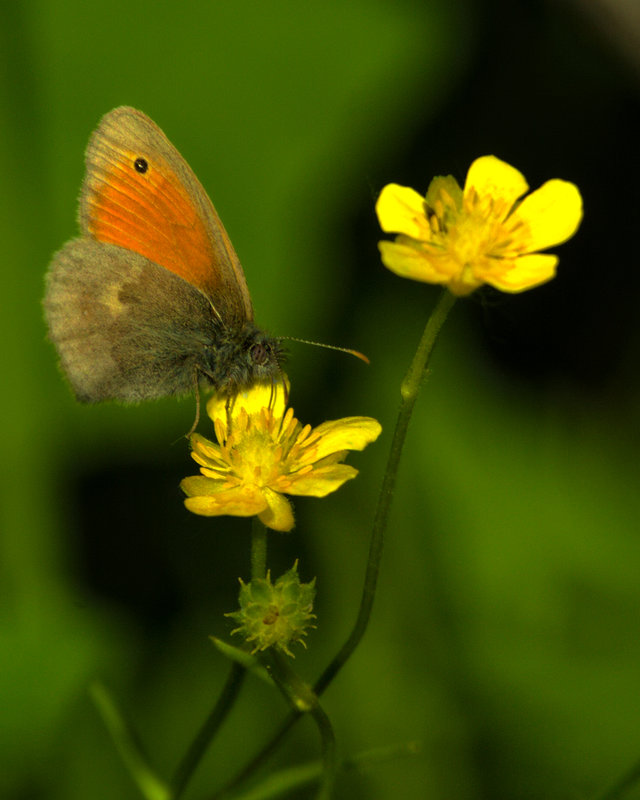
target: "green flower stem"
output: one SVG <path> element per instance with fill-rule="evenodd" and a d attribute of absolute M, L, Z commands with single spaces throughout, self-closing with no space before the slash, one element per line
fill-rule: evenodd
<path fill-rule="evenodd" d="M 322 759 L 323 769 L 321 781 L 315 800 L 329 800 L 332 796 L 337 770 L 337 765 L 334 733 L 330 720 L 320 705 L 317 703 L 313 710 L 310 712 L 318 727 L 321 736 L 322 748 Z"/>
<path fill-rule="evenodd" d="M 440 330 L 456 300 L 455 296 L 445 289 L 442 293 L 434 310 L 428 320 L 415 354 L 401 385 L 401 403 L 371 533 L 369 551 L 359 612 L 353 629 L 341 649 L 324 671 L 314 686 L 317 696 L 321 695 L 357 647 L 367 628 L 374 600 L 386 529 L 400 460 L 412 412 L 422 383 L 426 375 L 430 358 Z M 273 737 L 242 771 L 214 797 L 220 798 L 255 772 L 277 747 L 301 713 L 294 711 L 289 714 Z"/>
<path fill-rule="evenodd" d="M 235 661 L 232 666 L 226 683 L 215 705 L 179 764 L 171 782 L 172 800 L 180 798 L 203 756 L 226 718 L 239 694 L 246 672 L 245 667 Z M 264 578 L 266 574 L 267 529 L 255 516 L 252 521 L 251 536 L 251 579 Z"/>
<path fill-rule="evenodd" d="M 237 663 L 233 663 L 224 687 L 214 707 L 207 718 L 179 764 L 171 781 L 171 800 L 178 800 L 182 795 L 188 783 L 209 746 L 222 725 L 233 705 L 239 693 L 246 674 L 246 669 Z"/>
<path fill-rule="evenodd" d="M 276 648 L 273 648 L 263 656 L 274 681 L 283 694 L 294 708 L 296 717 L 303 713 L 309 713 L 318 727 L 321 739 L 322 771 L 316 800 L 328 800 L 331 796 L 337 769 L 334 732 L 329 718 L 320 705 L 316 693 L 292 668 L 289 661 Z"/>
<path fill-rule="evenodd" d="M 323 692 L 352 654 L 361 640 L 368 625 L 375 595 L 386 529 L 396 481 L 399 464 L 412 412 L 422 383 L 426 374 L 428 363 L 440 330 L 457 298 L 448 291 L 444 289 L 434 310 L 429 318 L 414 357 L 401 385 L 401 403 L 372 528 L 367 565 L 360 607 L 354 628 L 341 649 L 319 678 L 314 687 L 318 696 Z"/>
<path fill-rule="evenodd" d="M 265 525 L 259 520 L 257 516 L 252 517 L 251 540 L 251 579 L 264 579 L 266 575 L 267 539 L 267 530 Z"/>

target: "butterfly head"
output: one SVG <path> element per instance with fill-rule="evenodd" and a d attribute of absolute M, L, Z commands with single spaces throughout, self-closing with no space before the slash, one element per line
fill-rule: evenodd
<path fill-rule="evenodd" d="M 251 323 L 247 323 L 240 331 L 229 332 L 218 339 L 215 347 L 207 348 L 206 353 L 207 361 L 202 372 L 206 382 L 215 387 L 217 391 L 234 394 L 256 383 L 281 380 L 282 372 L 281 365 L 285 358 L 285 351 L 279 339 L 259 329 Z"/>

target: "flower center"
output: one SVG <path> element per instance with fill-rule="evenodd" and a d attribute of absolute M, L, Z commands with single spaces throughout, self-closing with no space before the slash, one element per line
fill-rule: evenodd
<path fill-rule="evenodd" d="M 426 247 L 443 260 L 443 271 L 450 275 L 457 274 L 456 284 L 474 287 L 483 283 L 489 274 L 500 274 L 513 266 L 512 260 L 526 252 L 528 231 L 522 221 L 512 214 L 513 203 L 499 197 L 481 196 L 473 189 L 465 192 L 459 205 L 444 187 L 438 193 L 432 207 L 427 207 L 427 217 L 431 231 L 431 238 Z"/>
<path fill-rule="evenodd" d="M 241 436 L 232 435 L 227 441 L 228 457 L 234 473 L 240 483 L 254 485 L 262 488 L 273 483 L 280 471 L 278 467 L 281 461 L 282 449 L 267 431 L 255 419 L 250 421 L 250 428 Z"/>
<path fill-rule="evenodd" d="M 237 485 L 252 485 L 261 488 L 269 487 L 280 491 L 289 471 L 291 458 L 295 459 L 299 457 L 299 439 L 309 434 L 307 428 L 301 429 L 290 408 L 283 418 L 275 417 L 270 409 L 264 408 L 258 413 L 249 414 L 243 409 L 234 421 L 231 434 L 225 437 L 224 431 L 221 426 L 218 436 L 223 459 L 230 467 L 230 481 Z"/>

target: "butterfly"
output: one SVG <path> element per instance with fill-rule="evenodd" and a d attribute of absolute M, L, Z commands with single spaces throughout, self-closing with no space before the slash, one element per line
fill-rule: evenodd
<path fill-rule="evenodd" d="M 230 397 L 257 382 L 280 380 L 283 351 L 280 340 L 255 326 L 251 299 L 240 261 L 207 194 L 182 156 L 148 115 L 129 107 L 118 107 L 105 115 L 90 138 L 85 155 L 86 169 L 79 202 L 80 236 L 68 242 L 53 257 L 47 273 L 44 309 L 50 337 L 59 354 L 61 366 L 78 400 L 88 403 L 110 400 L 133 402 L 197 391 L 200 384 Z"/>

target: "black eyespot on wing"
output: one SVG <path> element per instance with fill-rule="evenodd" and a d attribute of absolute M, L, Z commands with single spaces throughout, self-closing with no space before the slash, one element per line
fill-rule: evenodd
<path fill-rule="evenodd" d="M 148 163 L 145 158 L 139 157 L 134 162 L 134 167 L 136 171 L 142 174 L 146 173 L 148 169 Z"/>

